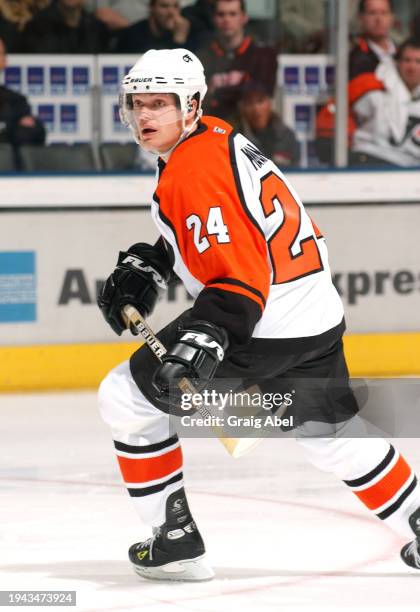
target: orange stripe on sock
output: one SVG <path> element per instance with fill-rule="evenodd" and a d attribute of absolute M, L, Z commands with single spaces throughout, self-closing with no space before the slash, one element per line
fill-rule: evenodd
<path fill-rule="evenodd" d="M 174 449 L 162 455 L 155 457 L 130 458 L 117 456 L 123 478 L 126 483 L 144 483 L 162 478 L 172 473 L 182 467 L 183 461 L 181 446 Z"/>
<path fill-rule="evenodd" d="M 367 489 L 360 491 L 353 491 L 366 506 L 368 509 L 373 510 L 380 507 L 392 498 L 403 486 L 407 481 L 411 474 L 411 470 L 404 458 L 400 456 L 393 468 L 381 479 L 376 483 Z"/>

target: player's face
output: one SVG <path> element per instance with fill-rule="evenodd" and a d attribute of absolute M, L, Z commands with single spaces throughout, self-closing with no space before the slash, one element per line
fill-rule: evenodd
<path fill-rule="evenodd" d="M 240 112 L 245 120 L 253 130 L 261 130 L 266 128 L 269 122 L 272 112 L 271 100 L 267 95 L 256 93 L 248 96 L 240 102 Z"/>
<path fill-rule="evenodd" d="M 172 30 L 173 26 L 174 19 L 178 16 L 180 12 L 180 8 L 178 0 L 157 0 L 151 8 L 151 13 L 155 19 L 158 25 L 163 29 Z"/>
<path fill-rule="evenodd" d="M 420 85 L 420 49 L 408 47 L 404 51 L 398 63 L 398 69 L 401 77 L 409 90 L 413 90 Z"/>
<path fill-rule="evenodd" d="M 176 103 L 176 98 L 174 94 L 145 94 L 133 94 L 133 114 L 136 127 L 141 145 L 145 150 L 161 152 L 163 153 L 167 151 L 176 144 L 182 133 L 182 117 L 181 112 Z"/>
<path fill-rule="evenodd" d="M 388 0 L 367 0 L 365 7 L 365 12 L 360 17 L 361 28 L 363 33 L 369 38 L 373 39 L 373 40 L 389 36 L 390 31 L 393 25 L 394 17 L 389 4 Z"/>
<path fill-rule="evenodd" d="M 241 6 L 239 0 L 228 0 L 224 1 L 221 1 L 217 3 L 214 19 L 214 23 L 217 30 L 222 36 L 228 37 L 232 37 L 242 32 L 245 25 L 248 19 L 245 13 L 241 10 Z"/>
<path fill-rule="evenodd" d="M 0 72 L 4 70 L 6 66 L 6 51 L 5 46 L 2 40 L 0 38 Z"/>

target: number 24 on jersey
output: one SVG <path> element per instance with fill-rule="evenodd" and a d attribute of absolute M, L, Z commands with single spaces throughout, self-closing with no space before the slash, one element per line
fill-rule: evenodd
<path fill-rule="evenodd" d="M 313 235 L 299 240 L 299 252 L 294 256 L 292 250 L 298 240 L 301 224 L 302 209 L 282 179 L 276 173 L 271 172 L 261 179 L 260 201 L 267 220 L 274 216 L 279 216 L 279 221 L 275 230 L 267 240 L 267 244 L 273 269 L 273 284 L 279 284 L 292 281 L 307 275 L 321 271 L 323 267 L 316 240 Z M 187 229 L 193 232 L 193 238 L 196 249 L 200 255 L 212 247 L 208 237 L 214 235 L 218 244 L 226 244 L 231 242 L 228 228 L 224 221 L 221 208 L 216 206 L 209 209 L 207 220 L 203 220 L 196 214 L 190 215 L 186 220 Z M 281 219 L 279 214 L 281 209 Z"/>

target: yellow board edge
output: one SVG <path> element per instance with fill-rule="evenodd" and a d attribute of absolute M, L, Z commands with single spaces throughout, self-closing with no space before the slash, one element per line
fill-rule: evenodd
<path fill-rule="evenodd" d="M 97 388 L 100 382 L 111 369 L 128 358 L 139 348 L 139 343 L 130 343 L 43 345 L 37 345 L 26 347 L 0 347 L 0 392 L 15 392 L 81 389 L 90 389 Z"/>
<path fill-rule="evenodd" d="M 27 347 L 18 347 L 14 346 L 0 347 L 0 392 L 15 392 L 81 389 L 94 389 L 111 369 L 129 357 L 139 347 L 138 343 L 39 345 Z M 357 334 L 344 336 L 345 351 L 350 372 L 353 377 L 369 377 L 420 376 L 420 333 L 394 333 L 390 334 Z"/>

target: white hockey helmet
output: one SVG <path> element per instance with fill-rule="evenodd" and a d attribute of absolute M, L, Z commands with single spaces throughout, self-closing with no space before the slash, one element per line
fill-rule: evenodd
<path fill-rule="evenodd" d="M 136 129 L 133 124 L 131 111 L 133 110 L 132 95 L 138 93 L 171 93 L 176 95 L 179 100 L 183 123 L 183 128 L 185 132 L 185 118 L 190 109 L 191 100 L 199 93 L 197 115 L 197 121 L 202 114 L 201 105 L 207 90 L 203 66 L 200 60 L 191 52 L 185 49 L 180 48 L 171 50 L 149 50 L 139 59 L 123 80 L 120 98 L 120 117 L 123 124 L 131 128 L 137 141 Z"/>

